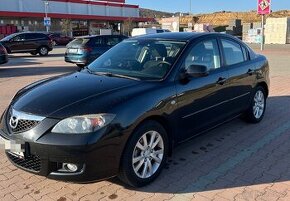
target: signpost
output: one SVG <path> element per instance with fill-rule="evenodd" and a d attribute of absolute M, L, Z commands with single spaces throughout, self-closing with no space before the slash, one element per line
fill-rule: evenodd
<path fill-rule="evenodd" d="M 46 26 L 46 32 L 49 32 L 49 28 L 51 25 L 51 18 L 48 17 L 48 8 L 49 4 L 48 0 L 44 0 L 45 11 L 44 24 L 45 28 Z"/>
<path fill-rule="evenodd" d="M 51 26 L 51 18 L 49 17 L 44 17 L 44 26 L 49 27 Z"/>
<path fill-rule="evenodd" d="M 264 24 L 265 19 L 264 19 L 266 14 L 270 14 L 271 12 L 271 0 L 258 0 L 257 11 L 258 14 L 262 15 L 262 34 L 261 32 L 262 36 L 261 45 L 261 50 L 264 50 L 264 37 L 265 39 L 264 32 L 264 26 L 265 22 Z"/>

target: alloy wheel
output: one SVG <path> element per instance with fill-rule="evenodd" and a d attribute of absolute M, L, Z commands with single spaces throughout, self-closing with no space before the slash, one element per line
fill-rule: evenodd
<path fill-rule="evenodd" d="M 148 131 L 139 139 L 134 149 L 132 159 L 132 165 L 135 173 L 138 177 L 143 179 L 151 177 L 159 168 L 161 164 L 162 160 L 164 156 L 164 142 L 162 136 L 156 131 Z"/>
<path fill-rule="evenodd" d="M 40 52 L 41 55 L 47 55 L 48 51 L 46 47 L 41 47 Z"/>
<path fill-rule="evenodd" d="M 256 119 L 262 118 L 261 117 L 263 114 L 265 106 L 265 102 L 264 93 L 260 90 L 258 90 L 255 95 L 254 98 L 253 113 Z"/>

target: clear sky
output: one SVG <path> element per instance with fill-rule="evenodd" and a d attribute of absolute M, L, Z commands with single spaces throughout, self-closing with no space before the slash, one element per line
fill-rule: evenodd
<path fill-rule="evenodd" d="M 225 10 L 228 11 L 244 11 L 255 10 L 257 7 L 257 0 L 192 0 L 192 13 L 207 13 Z M 141 8 L 146 8 L 158 10 L 162 11 L 175 12 L 190 12 L 190 0 L 126 0 L 127 3 L 140 5 Z M 290 0 L 272 0 L 272 11 L 281 10 L 290 10 Z"/>

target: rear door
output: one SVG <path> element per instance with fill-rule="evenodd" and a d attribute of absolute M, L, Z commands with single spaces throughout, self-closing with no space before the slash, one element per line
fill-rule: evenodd
<path fill-rule="evenodd" d="M 248 51 L 243 44 L 229 38 L 221 37 L 220 40 L 221 47 L 226 67 L 229 73 L 229 77 L 228 81 L 229 85 L 229 94 L 231 95 L 229 105 L 230 110 L 232 115 L 237 114 L 245 110 L 249 105 L 250 95 L 255 82 L 255 77 L 254 72 L 255 68 L 249 59 L 249 55 Z"/>
<path fill-rule="evenodd" d="M 40 34 L 34 33 L 29 33 L 25 34 L 24 46 L 25 50 L 30 51 L 37 50 L 40 45 L 39 46 L 39 41 L 42 40 L 40 36 L 38 35 Z"/>

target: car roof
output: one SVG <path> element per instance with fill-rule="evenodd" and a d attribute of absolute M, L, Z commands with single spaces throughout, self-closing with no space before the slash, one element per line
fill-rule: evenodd
<path fill-rule="evenodd" d="M 211 32 L 202 33 L 196 32 L 168 32 L 166 33 L 162 33 L 143 35 L 134 37 L 131 39 L 154 39 L 169 40 L 186 41 L 190 41 L 195 39 L 201 36 L 212 35 L 218 35 L 227 36 L 229 35 L 219 33 Z"/>
<path fill-rule="evenodd" d="M 123 35 L 88 35 L 86 36 L 80 36 L 75 38 L 79 38 L 88 39 L 94 38 L 103 37 L 109 37 L 114 36 L 127 37 Z"/>
<path fill-rule="evenodd" d="M 46 35 L 48 33 L 38 32 L 31 32 L 25 31 L 27 32 L 22 32 L 14 33 L 15 35 L 26 34 L 42 34 Z"/>

